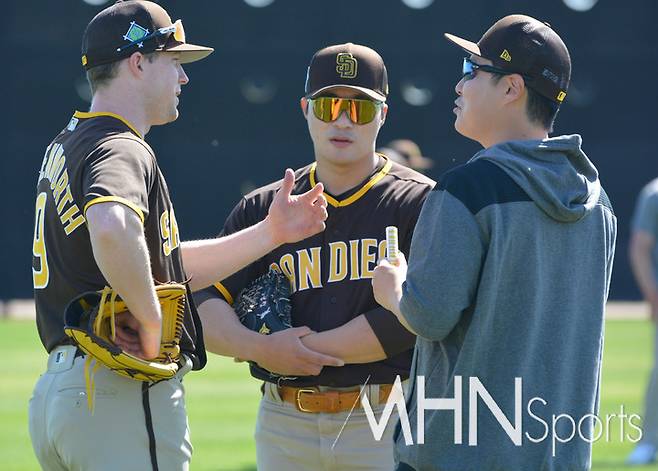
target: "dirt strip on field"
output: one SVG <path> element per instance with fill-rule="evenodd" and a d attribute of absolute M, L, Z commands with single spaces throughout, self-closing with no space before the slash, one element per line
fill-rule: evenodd
<path fill-rule="evenodd" d="M 649 314 L 649 308 L 647 303 L 634 301 L 612 301 L 607 304 L 606 314 L 606 318 L 611 319 L 635 319 L 640 320 L 647 319 Z M 33 299 L 15 299 L 11 300 L 0 301 L 0 318 L 31 320 L 35 320 L 35 307 Z"/>

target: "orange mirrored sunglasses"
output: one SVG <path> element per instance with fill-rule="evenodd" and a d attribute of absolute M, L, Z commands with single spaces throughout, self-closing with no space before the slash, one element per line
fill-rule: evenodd
<path fill-rule="evenodd" d="M 382 103 L 376 101 L 364 99 L 352 99 L 332 97 L 317 97 L 319 98 L 309 99 L 311 105 L 315 116 L 322 121 L 327 123 L 336 121 L 343 112 L 346 112 L 348 117 L 353 123 L 361 125 L 369 123 L 373 121 L 377 114 L 378 109 L 381 107 Z"/>

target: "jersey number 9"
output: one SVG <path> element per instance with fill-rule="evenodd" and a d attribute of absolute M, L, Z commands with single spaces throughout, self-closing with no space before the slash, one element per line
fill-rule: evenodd
<path fill-rule="evenodd" d="M 33 244 L 33 254 L 34 258 L 32 271 L 33 275 L 33 283 L 34 289 L 43 289 L 47 287 L 49 280 L 49 273 L 45 240 L 44 228 L 45 210 L 47 195 L 44 191 L 37 196 L 36 202 L 35 215 L 35 222 Z M 37 262 L 39 266 L 38 270 L 34 268 Z"/>

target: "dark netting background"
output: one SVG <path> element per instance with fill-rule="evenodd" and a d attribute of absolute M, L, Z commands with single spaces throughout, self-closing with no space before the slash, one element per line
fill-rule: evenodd
<path fill-rule="evenodd" d="M 556 125 L 555 133 L 581 133 L 585 151 L 598 167 L 619 219 L 619 235 L 611 295 L 615 299 L 638 298 L 627 259 L 629 223 L 637 191 L 658 173 L 658 152 L 654 146 L 658 123 L 657 61 L 654 35 L 658 4 L 655 0 L 601 1 L 588 11 L 574 11 L 561 0 L 529 2 L 521 0 L 451 2 L 437 0 L 425 9 L 412 9 L 400 0 L 340 0 L 326 1 L 278 0 L 260 9 L 240 0 L 160 1 L 174 19 L 183 18 L 189 41 L 214 46 L 217 51 L 207 60 L 185 66 L 191 82 L 182 91 L 179 121 L 152 130 L 146 138 L 155 150 L 170 187 L 183 239 L 214 236 L 242 192 L 280 177 L 286 166 L 300 167 L 313 159 L 312 147 L 299 106 L 308 62 L 314 51 L 328 44 L 351 41 L 369 45 L 382 54 L 388 67 L 391 90 L 389 116 L 379 138 L 380 146 L 395 138 L 413 138 L 437 164 L 429 173 L 435 179 L 444 171 L 467 160 L 480 147 L 457 134 L 453 127 L 454 85 L 459 78 L 462 54 L 441 37 L 447 31 L 475 40 L 497 19 L 510 13 L 525 13 L 550 22 L 569 46 L 573 63 L 572 86 Z M 3 158 L 0 185 L 2 224 L 0 299 L 32 297 L 31 260 L 36 176 L 46 147 L 52 137 L 67 124 L 73 111 L 88 109 L 88 90 L 80 63 L 80 41 L 86 23 L 102 8 L 77 0 L 63 2 L 7 0 L 2 35 L 5 73 Z M 569 3 L 591 3 L 595 0 L 569 0 Z"/>

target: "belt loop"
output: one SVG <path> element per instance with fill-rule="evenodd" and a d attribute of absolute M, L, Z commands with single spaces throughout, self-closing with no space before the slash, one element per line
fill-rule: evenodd
<path fill-rule="evenodd" d="M 181 381 L 183 380 L 183 376 L 192 370 L 193 366 L 193 362 L 191 358 L 184 354 L 181 353 L 179 370 L 177 372 L 175 376 L 177 378 Z"/>
<path fill-rule="evenodd" d="M 280 404 L 283 402 L 279 392 L 279 387 L 274 383 L 268 382 L 264 382 L 264 397 L 268 398 L 271 401 Z"/>

